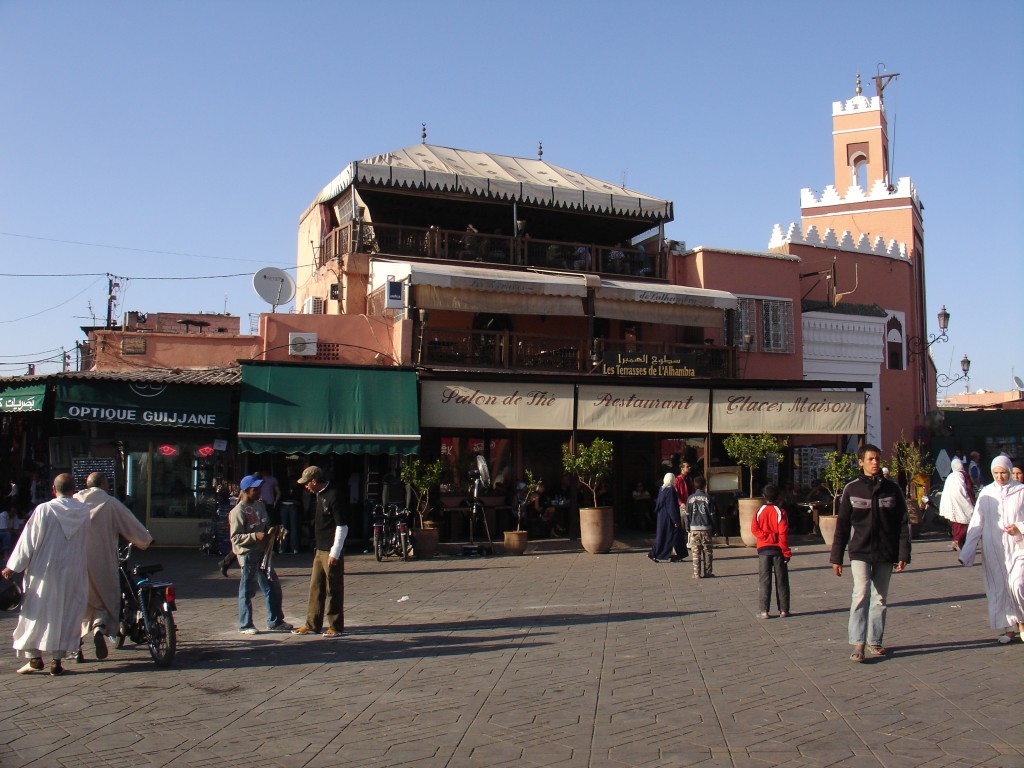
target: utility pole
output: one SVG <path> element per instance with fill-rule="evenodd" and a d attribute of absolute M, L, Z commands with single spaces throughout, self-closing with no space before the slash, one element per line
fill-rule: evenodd
<path fill-rule="evenodd" d="M 106 328 L 110 328 L 113 327 L 113 307 L 116 300 L 115 290 L 120 288 L 120 283 L 114 280 L 115 276 L 108 273 L 108 294 L 107 305 Z"/>

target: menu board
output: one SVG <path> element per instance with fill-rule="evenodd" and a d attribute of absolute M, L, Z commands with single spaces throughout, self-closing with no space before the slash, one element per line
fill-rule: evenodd
<path fill-rule="evenodd" d="M 81 490 L 85 488 L 87 477 L 94 472 L 102 472 L 106 475 L 108 483 L 107 491 L 111 495 L 116 495 L 116 460 L 112 458 L 73 458 L 72 463 L 72 472 L 76 489 Z"/>

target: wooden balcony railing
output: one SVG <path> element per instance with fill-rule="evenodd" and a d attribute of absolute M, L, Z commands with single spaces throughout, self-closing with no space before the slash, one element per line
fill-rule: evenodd
<path fill-rule="evenodd" d="M 459 329 L 426 328 L 419 363 L 423 366 L 457 366 L 470 368 L 523 369 L 585 373 L 605 370 L 606 366 L 614 366 L 620 355 L 635 359 L 639 355 L 666 360 L 674 370 L 693 369 L 695 378 L 727 378 L 735 376 L 735 349 L 721 346 L 597 339 L 597 366 L 591 359 L 592 344 L 587 338 L 537 335 L 512 332 L 500 332 Z"/>
<path fill-rule="evenodd" d="M 391 256 L 460 261 L 481 264 L 495 264 L 592 273 L 662 279 L 667 276 L 667 265 L 663 254 L 637 247 L 535 239 L 528 236 L 514 237 L 508 235 L 379 224 L 370 224 L 355 222 L 333 230 L 324 240 L 316 254 L 317 267 L 352 252 L 363 252 Z"/>

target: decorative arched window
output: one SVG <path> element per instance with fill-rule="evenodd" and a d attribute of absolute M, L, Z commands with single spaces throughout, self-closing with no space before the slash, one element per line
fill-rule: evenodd
<path fill-rule="evenodd" d="M 903 370 L 905 366 L 904 341 L 903 325 L 899 318 L 894 315 L 889 317 L 886 324 L 885 355 L 888 370 Z"/>
<path fill-rule="evenodd" d="M 868 173 L 868 159 L 866 154 L 859 152 L 850 157 L 851 178 L 851 182 L 867 193 L 869 188 Z"/>

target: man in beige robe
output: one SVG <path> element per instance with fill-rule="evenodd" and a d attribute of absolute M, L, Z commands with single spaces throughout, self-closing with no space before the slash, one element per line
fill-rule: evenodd
<path fill-rule="evenodd" d="M 103 472 L 93 472 L 87 477 L 86 488 L 74 496 L 90 508 L 90 523 L 87 546 L 88 568 L 88 604 L 82 622 L 81 635 L 83 639 L 92 636 L 97 658 L 106 659 L 108 652 L 104 635 L 113 637 L 118 629 L 121 592 L 118 569 L 118 546 L 119 536 L 141 549 L 146 549 L 154 539 L 127 507 L 107 492 L 107 478 Z M 82 661 L 81 647 L 76 655 L 76 660 Z"/>

